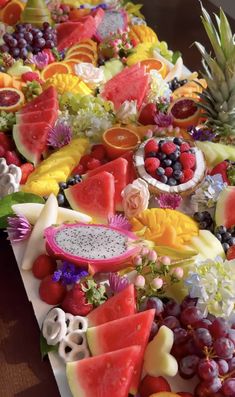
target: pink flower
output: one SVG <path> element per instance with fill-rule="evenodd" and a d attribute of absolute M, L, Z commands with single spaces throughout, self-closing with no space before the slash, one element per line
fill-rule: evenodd
<path fill-rule="evenodd" d="M 178 267 L 171 269 L 170 274 L 175 278 L 179 279 L 179 280 L 183 278 L 184 273 L 183 268 L 179 267 Z"/>
<path fill-rule="evenodd" d="M 126 230 L 130 231 L 131 229 L 131 225 L 129 221 L 122 215 L 121 214 L 117 215 L 118 214 L 111 216 L 108 217 L 108 222 L 109 226 L 111 226 Z"/>
<path fill-rule="evenodd" d="M 137 255 L 133 260 L 134 267 L 135 266 L 141 266 L 142 264 L 142 259 L 140 255 Z"/>
<path fill-rule="evenodd" d="M 136 216 L 144 210 L 148 208 L 148 205 L 150 196 L 147 183 L 143 180 L 141 178 L 137 178 L 133 183 L 127 185 L 123 191 L 122 190 L 123 204 L 124 212 L 127 218 L 130 218 Z"/>
<path fill-rule="evenodd" d="M 160 208 L 164 208 L 175 209 L 179 207 L 182 201 L 182 197 L 180 195 L 176 194 L 166 193 L 162 193 L 156 199 L 160 207 Z"/>
<path fill-rule="evenodd" d="M 138 275 L 136 278 L 134 283 L 137 288 L 144 288 L 145 284 L 145 279 L 142 275 Z"/>
<path fill-rule="evenodd" d="M 153 250 L 151 250 L 148 255 L 148 257 L 149 261 L 154 262 L 157 260 L 157 253 Z"/>
<path fill-rule="evenodd" d="M 31 232 L 32 228 L 26 217 L 22 215 L 18 215 L 16 216 L 7 218 L 8 224 L 7 231 L 11 242 L 15 243 L 28 239 L 29 236 Z"/>
<path fill-rule="evenodd" d="M 39 69 L 43 69 L 48 65 L 49 61 L 49 55 L 47 53 L 39 52 L 38 54 L 33 56 L 33 61 L 37 67 Z"/>
<path fill-rule="evenodd" d="M 161 278 L 157 277 L 153 279 L 151 283 L 152 288 L 156 290 L 161 289 L 163 285 L 163 280 Z"/>
<path fill-rule="evenodd" d="M 160 262 L 165 266 L 167 266 L 171 265 L 171 261 L 170 257 L 166 256 L 164 256 L 160 258 Z"/>

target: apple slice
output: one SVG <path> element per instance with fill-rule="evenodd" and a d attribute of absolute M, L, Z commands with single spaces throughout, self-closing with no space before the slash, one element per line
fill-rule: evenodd
<path fill-rule="evenodd" d="M 167 327 L 163 325 L 153 339 L 147 346 L 144 357 L 144 368 L 147 373 L 152 376 L 168 376 L 172 377 L 176 375 L 178 371 L 178 365 L 176 360 L 170 353 L 173 345 L 174 339 L 174 335 L 172 330 Z"/>

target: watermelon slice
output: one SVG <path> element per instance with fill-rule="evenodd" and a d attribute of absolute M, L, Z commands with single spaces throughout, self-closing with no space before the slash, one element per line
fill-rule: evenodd
<path fill-rule="evenodd" d="M 51 109 L 47 109 L 43 111 L 38 111 L 23 113 L 16 113 L 16 122 L 17 124 L 22 123 L 34 123 L 41 122 L 42 120 L 47 123 L 51 126 L 53 127 L 58 117 L 58 113 L 57 110 Z"/>
<path fill-rule="evenodd" d="M 122 198 L 121 194 L 122 190 L 126 187 L 127 183 L 127 179 L 128 161 L 125 159 L 120 157 L 101 166 L 95 169 L 88 172 L 88 177 L 92 176 L 104 171 L 111 173 L 114 177 L 115 187 L 115 195 L 114 200 L 115 210 L 117 211 L 121 211 L 122 209 Z"/>
<path fill-rule="evenodd" d="M 133 155 L 133 151 L 129 151 L 127 152 L 121 156 L 123 158 L 127 160 L 128 161 L 127 176 L 127 184 L 132 183 L 137 177 L 137 175 L 136 170 L 134 166 Z"/>
<path fill-rule="evenodd" d="M 231 228 L 231 227 L 235 226 L 235 213 L 234 209 L 235 199 L 235 186 L 229 186 L 225 188 L 224 188 L 219 195 L 216 206 L 215 217 L 216 225 L 219 226 L 223 225 L 227 228 Z"/>
<path fill-rule="evenodd" d="M 89 327 L 93 327 L 121 318 L 134 314 L 136 312 L 135 293 L 134 286 L 135 285 L 131 284 L 123 290 L 107 300 L 107 301 L 95 309 L 90 312 L 87 317 L 89 323 Z"/>
<path fill-rule="evenodd" d="M 91 351 L 92 355 L 97 355 L 134 345 L 141 345 L 141 359 L 135 369 L 129 393 L 134 394 L 137 392 L 141 374 L 143 357 L 146 346 L 147 345 L 155 313 L 154 309 L 145 311 L 119 319 L 94 327 L 88 328 L 87 333 L 87 339 L 90 351 Z"/>
<path fill-rule="evenodd" d="M 84 39 L 92 38 L 95 32 L 96 28 L 95 19 L 91 16 L 89 16 L 84 18 L 83 22 L 65 22 L 61 24 L 58 24 L 56 29 L 57 31 L 57 47 L 58 51 L 62 51 L 63 49 L 68 48 L 73 45 L 78 43 Z"/>
<path fill-rule="evenodd" d="M 28 108 L 30 108 L 31 105 L 34 105 L 48 100 L 51 99 L 57 100 L 57 92 L 55 88 L 56 87 L 51 86 L 48 88 L 42 93 L 38 96 L 32 100 L 27 104 L 23 107 L 23 109 Z M 21 112 L 20 110 L 19 114 Z"/>
<path fill-rule="evenodd" d="M 13 137 L 18 150 L 27 160 L 31 162 L 35 165 L 39 162 L 42 154 L 45 150 L 47 146 L 47 139 L 49 131 L 51 126 L 45 122 L 39 122 L 37 123 L 33 123 L 15 124 L 13 128 Z"/>
<path fill-rule="evenodd" d="M 52 98 L 47 100 L 38 102 L 39 103 L 29 103 L 23 107 L 21 109 L 19 113 L 20 114 L 21 114 L 38 111 L 43 111 L 46 109 L 48 109 L 56 111 L 58 110 L 58 103 L 57 99 L 54 99 Z"/>
<path fill-rule="evenodd" d="M 74 397 L 127 397 L 131 381 L 133 375 L 133 371 L 139 360 L 141 348 L 140 346 L 132 346 L 126 348 L 100 355 L 101 356 L 88 358 L 78 361 L 67 363 L 66 370 L 68 382 L 73 396 Z"/>
<path fill-rule="evenodd" d="M 101 223 L 107 223 L 108 217 L 114 215 L 114 205 L 115 185 L 114 176 L 110 173 L 104 171 L 90 177 L 80 183 L 70 187 L 64 191 L 67 199 L 70 205 L 74 210 L 78 210 L 87 214 L 94 218 L 96 222 Z"/>
<path fill-rule="evenodd" d="M 96 31 L 95 37 L 98 41 L 102 41 L 109 36 L 111 35 L 109 34 L 117 33 L 119 29 L 123 31 L 125 31 L 127 26 L 128 21 L 128 17 L 126 12 L 123 10 L 110 10 L 112 11 L 107 11 L 105 12 L 101 22 L 98 26 L 97 30 Z"/>

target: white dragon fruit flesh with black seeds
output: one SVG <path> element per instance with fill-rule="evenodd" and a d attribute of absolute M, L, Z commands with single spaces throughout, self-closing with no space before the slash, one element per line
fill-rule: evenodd
<path fill-rule="evenodd" d="M 82 267 L 87 266 L 91 273 L 117 271 L 125 267 L 129 259 L 139 251 L 140 247 L 130 244 L 138 238 L 132 233 L 124 230 L 104 225 L 88 224 L 64 224 L 60 226 L 51 226 L 45 230 L 46 246 L 48 253 L 56 258 L 68 261 Z"/>

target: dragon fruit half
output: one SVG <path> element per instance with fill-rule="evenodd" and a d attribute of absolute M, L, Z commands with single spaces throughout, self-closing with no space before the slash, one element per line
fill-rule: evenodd
<path fill-rule="evenodd" d="M 98 26 L 96 32 L 95 36 L 97 40 L 101 42 L 102 41 L 106 38 L 110 36 L 110 34 L 117 33 L 119 29 L 123 31 L 125 31 L 127 27 L 128 20 L 127 13 L 123 10 L 114 10 L 110 11 L 106 11 L 102 20 Z"/>
<path fill-rule="evenodd" d="M 104 272 L 117 271 L 125 267 L 128 260 L 137 253 L 141 249 L 135 244 L 131 244 L 138 238 L 132 233 L 122 229 L 105 225 L 87 224 L 75 223 L 77 224 L 65 224 L 58 226 L 52 226 L 46 229 L 44 233 L 46 240 L 46 248 L 49 254 L 58 259 L 66 260 L 79 266 L 87 266 L 90 273 L 93 274 L 100 272 Z"/>

